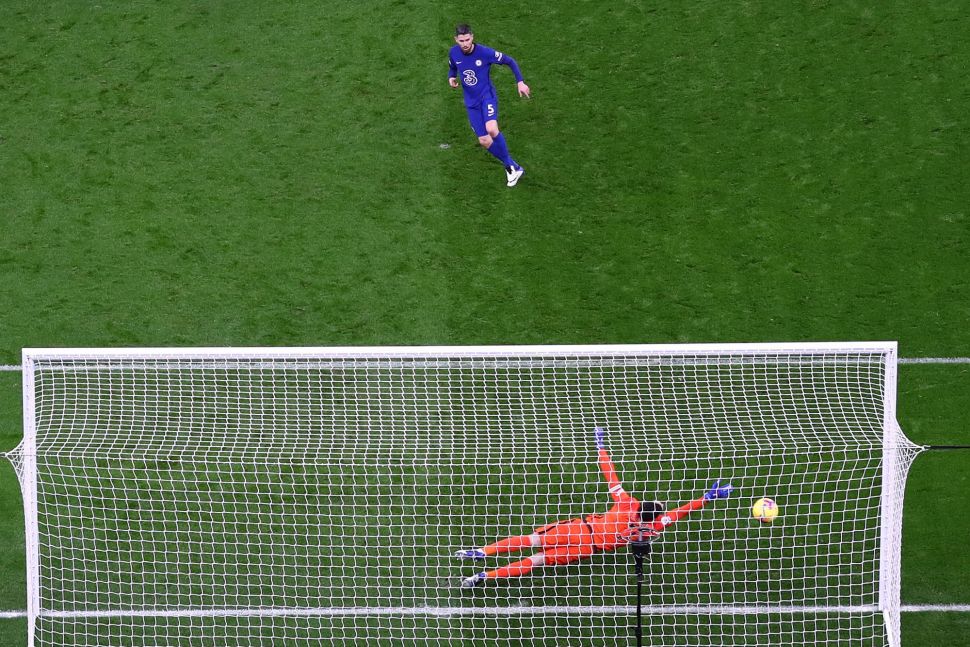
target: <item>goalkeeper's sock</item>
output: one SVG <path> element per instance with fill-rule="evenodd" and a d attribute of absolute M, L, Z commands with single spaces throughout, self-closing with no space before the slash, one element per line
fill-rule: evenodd
<path fill-rule="evenodd" d="M 505 139 L 503 134 L 501 132 L 496 136 L 492 138 L 492 143 L 487 150 L 501 162 L 506 168 L 511 167 L 515 164 L 514 163 L 509 153 Z"/>
<path fill-rule="evenodd" d="M 488 578 L 506 578 L 522 576 L 532 571 L 535 565 L 532 558 L 525 558 L 525 559 L 515 562 L 488 572 L 484 575 Z"/>
<path fill-rule="evenodd" d="M 533 547 L 532 538 L 528 535 L 511 537 L 489 545 L 483 548 L 484 554 L 488 556 L 518 551 L 526 548 Z"/>

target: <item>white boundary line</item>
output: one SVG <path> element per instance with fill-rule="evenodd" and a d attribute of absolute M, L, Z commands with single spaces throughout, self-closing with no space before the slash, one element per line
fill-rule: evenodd
<path fill-rule="evenodd" d="M 43 614 L 48 617 L 116 617 L 120 616 L 161 617 L 172 617 L 189 615 L 235 617 L 259 615 L 310 617 L 358 616 L 395 616 L 399 615 L 445 617 L 475 615 L 497 616 L 530 615 L 603 615 L 611 614 L 628 615 L 635 613 L 635 607 L 631 606 L 552 606 L 526 607 L 519 606 L 483 608 L 445 607 L 431 607 L 401 608 L 389 607 L 314 609 L 228 609 L 200 611 L 173 610 L 157 611 L 52 612 Z M 649 615 L 688 613 L 746 615 L 788 613 L 865 613 L 878 611 L 876 606 L 787 607 L 752 606 L 743 607 L 714 606 L 710 607 L 679 607 L 644 609 Z M 970 613 L 970 604 L 933 604 L 929 605 L 901 605 L 901 612 L 929 612 Z M 20 610 L 0 611 L 0 619 L 14 619 L 26 617 L 26 611 Z"/>
<path fill-rule="evenodd" d="M 955 612 L 966 613 L 970 612 L 970 604 L 938 604 L 934 605 L 902 605 L 900 609 L 904 612 Z"/>

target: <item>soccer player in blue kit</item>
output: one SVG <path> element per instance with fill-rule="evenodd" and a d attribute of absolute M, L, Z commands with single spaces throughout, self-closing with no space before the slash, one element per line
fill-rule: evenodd
<path fill-rule="evenodd" d="M 474 42 L 474 36 L 468 24 L 458 24 L 455 33 L 455 43 L 449 53 L 450 71 L 448 81 L 452 88 L 462 87 L 469 121 L 481 145 L 502 163 L 507 173 L 507 186 L 514 187 L 525 171 L 509 154 L 505 139 L 498 126 L 498 104 L 495 89 L 490 79 L 490 67 L 495 64 L 508 65 L 516 78 L 519 96 L 530 97 L 530 88 L 525 83 L 517 63 L 513 58 L 486 46 Z"/>

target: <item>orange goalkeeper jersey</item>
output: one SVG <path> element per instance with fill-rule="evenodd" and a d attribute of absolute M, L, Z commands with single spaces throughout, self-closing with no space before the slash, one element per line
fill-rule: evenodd
<path fill-rule="evenodd" d="M 628 542 L 629 530 L 639 524 L 640 502 L 625 491 L 617 476 L 616 471 L 608 452 L 604 449 L 599 449 L 599 465 L 602 472 L 609 485 L 609 492 L 615 503 L 611 509 L 604 513 L 588 515 L 584 520 L 591 531 L 594 545 L 601 550 L 611 550 Z"/>
<path fill-rule="evenodd" d="M 600 449 L 599 454 L 599 465 L 610 487 L 609 491 L 615 502 L 614 506 L 605 513 L 586 516 L 584 520 L 592 535 L 593 544 L 600 550 L 613 550 L 630 542 L 631 535 L 643 528 L 639 514 L 641 506 L 640 502 L 625 491 L 617 476 L 614 466 L 606 449 Z M 662 514 L 655 519 L 645 522 L 647 527 L 657 532 L 662 532 L 670 525 L 689 513 L 704 507 L 707 500 L 701 497 Z"/>
<path fill-rule="evenodd" d="M 586 516 L 585 521 L 592 533 L 592 539 L 595 546 L 601 550 L 612 550 L 627 543 L 632 529 L 638 526 L 640 505 L 639 501 L 631 496 L 627 495 L 622 498 L 609 510 L 602 514 L 597 514 Z"/>

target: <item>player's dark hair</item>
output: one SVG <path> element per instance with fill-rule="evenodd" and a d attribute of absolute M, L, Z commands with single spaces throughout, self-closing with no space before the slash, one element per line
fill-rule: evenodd
<path fill-rule="evenodd" d="M 455 31 L 455 36 L 458 36 L 472 34 L 472 28 L 467 23 L 461 23 L 456 26 Z"/>
<path fill-rule="evenodd" d="M 665 506 L 662 502 L 654 501 L 649 502 L 644 502 L 641 506 L 639 513 L 641 522 L 651 522 L 663 514 L 666 510 Z"/>

